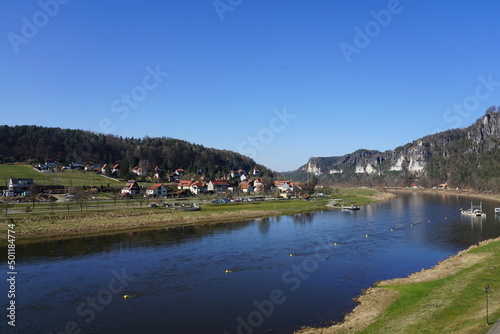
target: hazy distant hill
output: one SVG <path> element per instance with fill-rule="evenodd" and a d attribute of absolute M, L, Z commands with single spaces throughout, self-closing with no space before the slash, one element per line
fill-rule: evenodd
<path fill-rule="evenodd" d="M 468 128 L 455 129 L 427 136 L 391 150 L 383 152 L 371 150 L 358 150 L 352 153 L 336 157 L 314 157 L 309 159 L 308 163 L 289 175 L 296 179 L 304 179 L 314 174 L 321 182 L 327 182 L 356 185 L 379 186 L 406 186 L 414 184 L 428 187 L 447 181 L 450 187 L 468 187 L 480 190 L 491 190 L 500 191 L 500 108 L 490 107 L 484 115 Z"/>
<path fill-rule="evenodd" d="M 140 166 L 149 170 L 158 166 L 169 172 L 181 167 L 189 172 L 200 172 L 209 177 L 221 176 L 233 169 L 242 169 L 248 172 L 256 166 L 255 160 L 235 152 L 210 148 L 180 140 L 165 137 L 157 138 L 124 138 L 111 135 L 98 134 L 87 131 L 35 126 L 10 126 L 2 125 L 0 129 L 0 163 L 11 162 L 43 162 L 47 159 L 52 159 L 63 164 L 73 162 L 103 164 L 121 163 L 123 168 L 131 168 L 135 166 Z M 273 173 L 263 166 L 257 165 L 261 172 L 268 175 Z"/>

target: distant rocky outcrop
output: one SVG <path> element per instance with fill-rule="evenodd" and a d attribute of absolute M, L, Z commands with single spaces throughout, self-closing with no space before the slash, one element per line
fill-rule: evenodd
<path fill-rule="evenodd" d="M 311 175 L 319 176 L 321 182 L 328 181 L 361 185 L 401 185 L 428 186 L 447 181 L 452 187 L 469 187 L 481 190 L 500 190 L 500 108 L 490 107 L 485 114 L 469 127 L 460 129 L 454 129 L 423 137 L 405 145 L 384 152 L 361 149 L 349 154 L 333 157 L 314 157 L 292 174 L 295 178 L 303 179 Z"/>

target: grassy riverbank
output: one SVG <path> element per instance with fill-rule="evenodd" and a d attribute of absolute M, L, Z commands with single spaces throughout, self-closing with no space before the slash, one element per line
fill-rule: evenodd
<path fill-rule="evenodd" d="M 370 288 L 358 298 L 359 306 L 346 316 L 344 322 L 327 328 L 305 328 L 296 333 L 307 334 L 338 334 L 342 333 L 377 334 L 410 334 L 415 333 L 438 334 L 480 334 L 487 333 L 493 323 L 500 318 L 500 254 L 500 238 L 485 241 L 443 261 L 434 267 L 411 275 L 406 278 L 383 281 Z M 486 326 L 486 303 L 484 290 L 485 285 L 489 285 L 489 317 L 490 325 Z"/>
<path fill-rule="evenodd" d="M 203 224 L 229 222 L 274 216 L 304 213 L 327 209 L 325 205 L 329 198 L 313 200 L 283 200 L 201 205 L 202 211 L 182 211 L 165 208 L 153 208 L 149 207 L 130 209 L 123 209 L 103 212 L 83 213 L 74 212 L 67 214 L 48 214 L 41 216 L 33 216 L 29 214 L 14 215 L 0 219 L 0 227 L 1 243 L 5 244 L 7 236 L 7 223 L 15 223 L 16 243 L 30 242 L 42 239 L 66 238 L 90 235 L 115 233 L 126 231 Z M 359 205 L 392 199 L 394 195 L 374 190 L 360 189 L 341 189 L 339 193 L 345 200 L 353 201 Z"/>

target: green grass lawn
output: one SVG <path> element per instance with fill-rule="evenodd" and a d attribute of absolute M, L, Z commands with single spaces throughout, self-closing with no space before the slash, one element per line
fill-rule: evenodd
<path fill-rule="evenodd" d="M 0 167 L 0 181 L 6 186 L 10 178 L 30 178 L 34 179 L 35 183 L 39 185 L 51 185 L 74 186 L 107 186 L 109 182 L 111 186 L 123 185 L 123 181 L 113 180 L 91 172 L 86 172 L 74 170 L 66 170 L 62 172 L 48 173 L 42 173 L 35 170 L 32 166 L 23 164 L 2 164 Z"/>
<path fill-rule="evenodd" d="M 367 197 L 375 195 L 378 191 L 371 189 L 349 188 L 339 188 L 339 194 L 335 195 L 336 197 L 340 197 L 347 203 L 351 202 L 358 205 L 362 205 L 370 203 L 372 201 Z"/>
<path fill-rule="evenodd" d="M 484 287 L 489 284 L 491 291 L 489 295 L 489 321 L 493 324 L 500 316 L 500 240 L 471 250 L 468 252 L 481 254 L 488 253 L 486 258 L 473 266 L 462 269 L 455 274 L 438 280 L 419 283 L 390 285 L 385 287 L 398 291 L 402 296 L 388 308 L 375 322 L 359 333 L 373 334 L 380 333 L 386 334 L 397 333 L 437 333 L 441 334 L 470 333 L 480 334 L 487 333 L 490 327 L 486 325 L 486 305 Z"/>

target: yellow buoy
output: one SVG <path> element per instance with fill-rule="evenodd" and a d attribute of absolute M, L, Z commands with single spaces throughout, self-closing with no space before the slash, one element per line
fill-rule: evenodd
<path fill-rule="evenodd" d="M 123 298 L 125 299 L 127 299 L 131 296 L 129 295 L 124 295 Z"/>
<path fill-rule="evenodd" d="M 339 245 L 336 243 L 334 243 L 334 246 Z"/>
<path fill-rule="evenodd" d="M 364 236 L 367 238 L 370 236 L 367 234 Z"/>
<path fill-rule="evenodd" d="M 289 256 L 292 257 L 295 255 L 291 253 L 290 252 Z"/>
<path fill-rule="evenodd" d="M 395 229 L 391 228 L 390 230 L 393 231 Z"/>
<path fill-rule="evenodd" d="M 229 270 L 225 270 L 225 273 L 231 273 L 233 271 Z"/>

